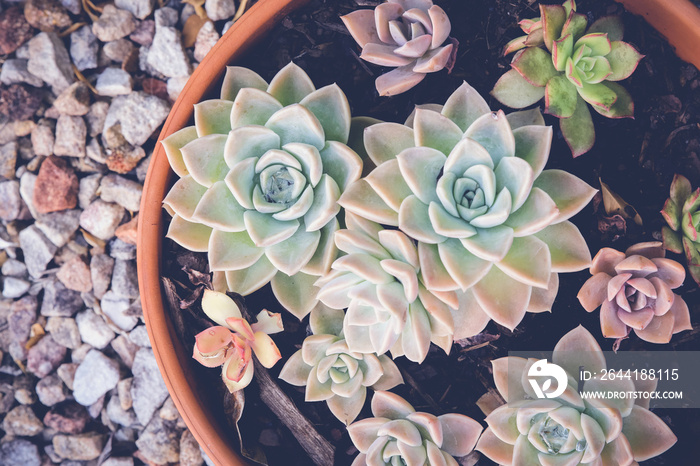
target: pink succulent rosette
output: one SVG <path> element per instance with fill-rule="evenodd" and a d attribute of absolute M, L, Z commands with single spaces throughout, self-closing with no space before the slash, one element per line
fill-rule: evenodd
<path fill-rule="evenodd" d="M 529 370 L 539 360 L 514 357 L 506 357 L 492 361 L 495 386 L 507 403 L 490 410 L 486 410 L 488 427 L 480 437 L 476 449 L 500 465 L 527 466 L 632 466 L 661 454 L 675 444 L 677 439 L 669 427 L 649 409 L 649 398 L 640 397 L 636 400 L 630 398 L 583 399 L 578 390 L 581 367 L 598 374 L 607 368 L 606 359 L 597 342 L 585 328 L 580 326 L 563 336 L 553 350 L 552 361 L 567 374 L 568 383 L 563 393 L 555 398 L 538 399 L 530 383 Z M 641 391 L 650 392 L 656 389 L 657 380 L 635 380 L 620 378 L 615 380 L 594 378 L 583 382 L 583 392 L 606 392 L 610 390 L 621 392 Z"/>
<path fill-rule="evenodd" d="M 454 459 L 465 456 L 472 452 L 482 431 L 482 426 L 468 416 L 452 413 L 436 416 L 428 413 L 418 412 L 405 400 L 397 395 L 386 391 L 376 391 L 373 397 L 371 407 L 374 417 L 361 420 L 350 425 L 348 429 L 351 439 L 360 453 L 353 462 L 352 466 L 377 465 L 427 465 L 456 466 L 460 464 Z"/>
<path fill-rule="evenodd" d="M 692 328 L 688 307 L 683 299 L 672 291 L 683 284 L 685 277 L 685 271 L 682 265 L 665 257 L 665 253 L 661 242 L 644 242 L 632 246 L 623 253 L 611 248 L 602 248 L 593 260 L 590 269 L 592 276 L 583 286 L 578 294 L 578 298 L 584 308 L 589 312 L 601 307 L 600 318 L 603 335 L 608 338 L 625 338 L 632 328 L 640 338 L 653 343 L 668 343 L 673 334 Z"/>
<path fill-rule="evenodd" d="M 377 78 L 376 87 L 380 95 L 387 96 L 403 93 L 421 82 L 428 73 L 437 72 L 448 66 L 456 46 L 451 43 L 445 45 L 451 30 L 451 23 L 445 11 L 430 0 L 389 0 L 372 10 L 366 9 L 355 11 L 341 18 L 354 39 L 362 48 L 361 58 L 376 65 L 397 68 Z"/>
<path fill-rule="evenodd" d="M 281 357 L 279 350 L 269 334 L 283 331 L 281 315 L 264 310 L 257 315 L 258 322 L 251 325 L 242 316 L 238 307 L 233 300 L 223 293 L 206 290 L 202 300 L 202 307 L 207 316 L 219 325 L 211 327 L 197 334 L 192 357 L 206 367 L 212 368 L 222 366 L 222 378 L 229 391 L 233 393 L 246 387 L 251 381 L 254 373 L 253 354 L 257 357 L 261 364 L 268 369 L 273 366 Z"/>

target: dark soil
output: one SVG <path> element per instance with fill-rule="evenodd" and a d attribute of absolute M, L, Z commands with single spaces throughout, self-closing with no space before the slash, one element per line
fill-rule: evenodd
<path fill-rule="evenodd" d="M 544 117 L 556 130 L 548 168 L 563 168 L 598 188 L 598 176 L 637 209 L 644 222 L 641 227 L 629 221 L 605 232 L 598 228 L 602 215 L 594 210 L 593 202 L 574 218 L 593 253 L 606 246 L 622 249 L 637 242 L 658 239 L 663 220 L 659 213 L 667 196 L 674 173 L 684 173 L 695 187 L 700 185 L 700 77 L 696 69 L 677 58 L 668 44 L 640 18 L 628 14 L 612 0 L 582 0 L 577 3 L 579 12 L 589 12 L 589 21 L 610 14 L 621 14 L 626 26 L 625 39 L 646 55 L 635 74 L 624 83 L 636 101 L 636 119 L 612 120 L 593 114 L 598 138 L 592 152 L 573 160 L 553 117 Z M 358 8 L 354 0 L 312 0 L 309 5 L 286 18 L 239 65 L 250 67 L 268 80 L 292 59 L 308 73 L 318 88 L 336 81 L 348 96 L 354 116 L 367 115 L 387 121 L 403 122 L 416 104 L 441 103 L 465 80 L 486 97 L 500 75 L 509 68 L 510 58 L 502 57 L 501 50 L 509 40 L 521 34 L 516 21 L 538 16 L 537 4 L 527 0 L 437 0 L 453 20 L 453 35 L 460 43 L 456 66 L 450 75 L 444 71 L 429 76 L 413 90 L 394 98 L 378 98 L 373 81 L 383 70 L 358 59 L 359 50 L 337 17 Z M 560 274 L 560 290 L 551 314 L 528 314 L 514 333 L 491 322 L 484 333 L 463 348 L 455 344 L 449 357 L 434 346 L 422 366 L 400 358 L 395 363 L 416 383 L 399 386 L 394 391 L 409 400 L 417 409 L 437 414 L 460 412 L 480 421 L 484 418 L 474 402 L 493 385 L 489 362 L 512 351 L 550 351 L 563 334 L 581 324 L 594 334 L 604 350 L 611 350 L 613 340 L 602 339 L 597 312 L 586 314 L 575 297 L 589 273 Z M 248 449 L 260 443 L 270 465 L 310 464 L 301 448 L 256 395 L 254 382 L 246 392 L 246 406 L 240 426 Z M 679 442 L 665 454 L 644 463 L 650 465 L 698 465 L 700 424 L 696 409 L 656 409 L 656 413 L 674 430 Z M 349 464 L 356 453 L 342 424 L 332 416 L 324 403 L 304 403 L 304 390 L 279 381 L 281 387 L 337 450 L 336 464 Z M 284 357 L 271 372 L 275 378 L 287 358 L 298 348 L 309 331 L 306 320 L 301 323 L 280 308 L 267 287 L 245 300 L 253 315 L 263 307 L 283 314 L 286 332 L 274 337 Z M 669 345 L 651 345 L 634 336 L 622 342 L 620 350 L 700 350 L 697 329 L 675 336 Z M 178 271 L 184 261 L 190 264 L 192 257 L 167 240 L 165 249 L 179 254 L 164 254 L 170 277 L 184 284 L 188 279 Z M 700 294 L 690 277 L 678 291 L 689 304 L 694 323 L 700 318 Z M 189 330 L 182 343 L 191 351 L 194 334 L 203 328 L 195 305 L 180 316 Z M 191 361 L 203 384 L 222 387 L 217 370 L 203 368 Z M 219 396 L 209 399 L 214 406 L 221 407 Z M 356 2 L 368 8 L 373 2 L 364 0 Z M 178 287 L 179 294 L 185 298 L 190 292 Z M 358 419 L 371 415 L 367 406 Z M 493 109 L 503 107 L 489 97 Z M 490 341 L 487 345 L 475 349 L 472 345 Z M 493 464 L 482 458 L 478 464 Z M 233 432 L 230 441 L 238 442 Z"/>

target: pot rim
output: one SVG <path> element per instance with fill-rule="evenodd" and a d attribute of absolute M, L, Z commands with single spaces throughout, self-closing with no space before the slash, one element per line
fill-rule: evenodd
<path fill-rule="evenodd" d="M 160 142 L 166 137 L 185 126 L 192 116 L 194 105 L 204 97 L 212 84 L 216 82 L 229 64 L 242 55 L 275 24 L 279 22 L 292 11 L 306 4 L 310 0 L 260 0 L 235 22 L 227 32 L 215 45 L 196 69 L 173 105 L 159 136 L 145 181 L 139 214 L 137 248 L 137 265 L 139 286 L 144 318 L 155 358 L 170 395 L 189 430 L 212 461 L 220 465 L 245 466 L 245 462 L 211 421 L 210 410 L 198 395 L 195 389 L 196 381 L 191 380 L 180 361 L 190 358 L 177 338 L 172 323 L 165 313 L 160 283 L 161 261 L 162 253 L 161 249 L 164 232 L 162 204 L 172 173 L 164 150 Z"/>

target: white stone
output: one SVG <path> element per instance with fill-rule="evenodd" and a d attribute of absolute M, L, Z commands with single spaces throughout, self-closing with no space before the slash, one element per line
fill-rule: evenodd
<path fill-rule="evenodd" d="M 84 406 L 89 406 L 96 402 L 106 393 L 116 387 L 120 377 L 118 363 L 104 355 L 99 350 L 91 350 L 77 368 L 73 384 L 73 394 L 76 401 Z"/>
<path fill-rule="evenodd" d="M 106 347 L 114 339 L 115 334 L 102 317 L 94 313 L 90 308 L 85 311 L 78 313 L 75 319 L 81 336 L 82 341 L 90 345 L 94 348 L 101 349 Z"/>
<path fill-rule="evenodd" d="M 104 202 L 99 198 L 90 204 L 82 213 L 80 217 L 80 226 L 95 236 L 104 240 L 108 240 L 114 236 L 114 233 L 124 214 L 124 208 L 116 204 Z"/>
<path fill-rule="evenodd" d="M 70 54 L 76 67 L 81 71 L 88 69 L 92 69 L 98 67 L 98 57 L 99 45 L 96 37 L 93 33 L 91 28 L 86 25 L 71 33 L 71 37 Z"/>
<path fill-rule="evenodd" d="M 234 0 L 205 0 L 205 10 L 209 18 L 214 21 L 227 20 L 234 16 L 236 10 L 236 6 Z"/>
<path fill-rule="evenodd" d="M 95 87 L 99 94 L 103 96 L 110 96 L 127 95 L 132 91 L 133 83 L 132 79 L 129 73 L 119 68 L 109 67 L 104 70 L 98 77 Z"/>
<path fill-rule="evenodd" d="M 147 63 L 155 70 L 165 76 L 172 77 L 189 76 L 191 73 L 191 66 L 187 55 L 183 47 L 181 39 L 181 33 L 176 28 L 157 25 L 155 34 L 147 56 Z"/>
<path fill-rule="evenodd" d="M 115 202 L 131 212 L 139 212 L 143 187 L 141 184 L 118 175 L 114 174 L 109 174 L 103 178 L 100 184 L 100 198 L 106 202 Z"/>
<path fill-rule="evenodd" d="M 57 121 L 54 146 L 54 154 L 58 156 L 85 157 L 85 149 L 87 130 L 85 123 L 82 117 L 78 116 L 61 115 Z"/>
<path fill-rule="evenodd" d="M 41 87 L 43 84 L 43 80 L 29 72 L 27 68 L 28 60 L 24 59 L 7 59 L 3 64 L 0 73 L 0 81 L 2 84 L 9 85 L 17 83 L 25 83 L 35 87 Z"/>
<path fill-rule="evenodd" d="M 144 19 L 148 17 L 153 10 L 155 4 L 155 0 L 115 0 L 115 7 L 131 12 L 136 18 L 140 19 Z"/>
<path fill-rule="evenodd" d="M 220 38 L 220 36 L 216 30 L 212 21 L 207 21 L 200 29 L 196 38 L 194 50 L 194 56 L 197 61 L 201 62 L 207 54 Z"/>

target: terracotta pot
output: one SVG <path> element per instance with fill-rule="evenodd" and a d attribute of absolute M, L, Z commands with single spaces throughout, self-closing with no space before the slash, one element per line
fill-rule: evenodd
<path fill-rule="evenodd" d="M 700 50 L 698 46 L 700 42 L 700 10 L 688 0 L 615 0 L 624 5 L 628 11 L 643 16 L 646 21 L 663 35 L 675 49 L 678 56 L 682 59 L 700 68 Z"/>
<path fill-rule="evenodd" d="M 157 143 L 145 182 L 139 217 L 137 254 L 138 274 L 142 305 L 149 336 L 159 368 L 172 398 L 186 424 L 208 456 L 218 465 L 242 466 L 247 464 L 234 449 L 235 444 L 229 440 L 229 428 L 216 422 L 216 417 L 201 395 L 205 391 L 198 387 L 196 378 L 190 373 L 191 354 L 186 352 L 177 338 L 172 323 L 168 318 L 164 308 L 160 284 L 161 268 L 161 251 L 164 229 L 161 204 L 170 184 L 172 173 L 162 146 Z M 196 69 L 173 106 L 160 134 L 159 141 L 187 125 L 193 114 L 193 105 L 203 99 L 212 84 L 218 81 L 227 66 L 245 53 L 255 42 L 293 10 L 307 3 L 310 0 L 260 0 L 232 26 Z"/>
<path fill-rule="evenodd" d="M 171 396 L 186 424 L 208 456 L 218 465 L 245 465 L 244 461 L 234 449 L 234 442 L 230 441 L 227 427 L 219 424 L 212 410 L 200 395 L 205 392 L 205 387 L 198 387 L 196 378 L 190 373 L 191 355 L 184 350 L 165 311 L 160 285 L 162 241 L 165 233 L 161 203 L 169 187 L 173 175 L 161 145 L 157 144 L 145 182 L 139 217 L 137 255 L 139 283 L 144 316 L 156 359 Z M 242 16 L 215 46 L 193 73 L 173 107 L 159 137 L 159 141 L 187 125 L 192 117 L 194 104 L 200 101 L 223 74 L 225 67 L 240 57 L 273 26 L 293 10 L 307 3 L 310 0 L 261 0 Z M 700 51 L 694 47 L 700 42 L 700 12 L 688 0 L 615 0 L 626 5 L 629 11 L 642 15 L 674 45 L 680 57 L 700 67 Z"/>

